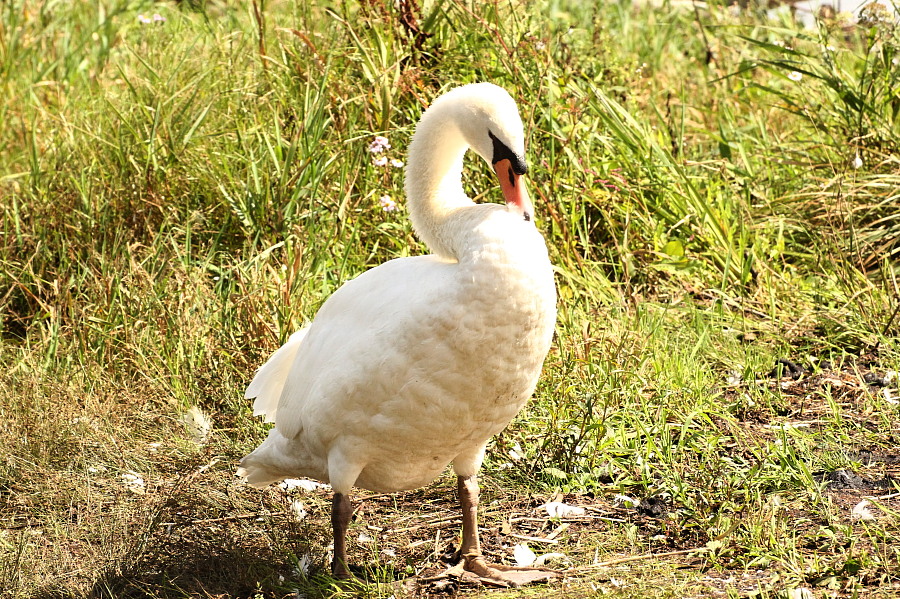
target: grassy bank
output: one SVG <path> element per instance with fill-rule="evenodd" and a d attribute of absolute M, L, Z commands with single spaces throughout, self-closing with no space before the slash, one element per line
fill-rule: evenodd
<path fill-rule="evenodd" d="M 328 494 L 272 487 L 261 492 L 236 484 L 233 465 L 266 434 L 242 394 L 253 372 L 342 282 L 390 258 L 424 253 L 405 216 L 401 167 L 375 165 L 367 147 L 376 134 L 390 139 L 389 158 L 403 160 L 414 123 L 431 99 L 453 85 L 482 79 L 501 84 L 519 101 L 529 138 L 530 188 L 556 270 L 560 298 L 557 336 L 534 401 L 490 447 L 484 473 L 486 551 L 510 561 L 514 544 L 565 555 L 566 581 L 520 592 L 528 595 L 798 597 L 888 597 L 898 593 L 898 378 L 900 215 L 898 207 L 898 31 L 875 13 L 858 27 L 831 20 L 814 32 L 713 6 L 694 12 L 583 3 L 448 2 L 405 9 L 380 1 L 307 8 L 304 3 L 6 2 L 0 9 L 0 579 L 0 595 L 22 597 L 304 596 L 427 596 L 437 590 L 398 582 L 435 565 L 457 532 L 452 481 L 388 498 L 359 493 L 362 507 L 350 533 L 352 559 L 369 566 L 368 582 L 344 587 L 327 577 Z M 466 189 L 485 202 L 499 199 L 486 167 L 472 159 Z M 584 516 L 549 520 L 539 506 L 552 498 L 586 507 Z M 460 595 L 519 596 L 464 587 Z M 397 202 L 398 210 L 384 210 L 383 195 Z"/>

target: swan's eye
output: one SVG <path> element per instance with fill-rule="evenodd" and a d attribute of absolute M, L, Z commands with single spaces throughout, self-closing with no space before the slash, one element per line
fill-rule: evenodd
<path fill-rule="evenodd" d="M 523 175 L 527 173 L 528 168 L 523 156 L 518 155 L 509 148 L 506 144 L 501 141 L 490 131 L 487 132 L 492 142 L 493 152 L 491 160 L 491 164 L 496 164 L 502 160 L 506 159 L 510 161 L 514 171 L 519 175 Z"/>
<path fill-rule="evenodd" d="M 525 211 L 524 214 L 524 219 L 526 222 L 530 222 L 531 220 L 531 216 L 529 212 Z"/>
<path fill-rule="evenodd" d="M 508 170 L 509 181 L 511 186 L 515 187 L 515 181 L 514 172 L 512 167 L 511 166 Z"/>

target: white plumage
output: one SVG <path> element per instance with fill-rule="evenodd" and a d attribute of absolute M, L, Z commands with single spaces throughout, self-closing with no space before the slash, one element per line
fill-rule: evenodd
<path fill-rule="evenodd" d="M 295 334 L 261 367 L 248 388 L 246 397 L 255 397 L 254 412 L 275 423 L 267 439 L 241 462 L 240 474 L 257 487 L 289 477 L 306 476 L 331 483 L 339 503 L 354 486 L 381 492 L 410 489 L 429 484 L 451 462 L 460 481 L 476 477 L 488 439 L 506 426 L 533 393 L 555 326 L 555 286 L 545 243 L 535 227 L 531 203 L 518 176 L 524 173 L 524 134 L 514 101 L 503 89 L 490 84 L 474 84 L 455 89 L 437 99 L 421 118 L 409 150 L 406 187 L 409 213 L 418 234 L 436 254 L 391 260 L 346 283 L 326 301 L 309 326 Z M 508 205 L 475 204 L 464 195 L 461 184 L 462 158 L 469 147 L 494 166 Z M 337 545 L 344 530 L 335 523 L 336 550 L 334 573 L 348 575 Z"/>

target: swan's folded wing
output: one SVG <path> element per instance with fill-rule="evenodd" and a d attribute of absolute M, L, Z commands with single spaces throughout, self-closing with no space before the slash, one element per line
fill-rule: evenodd
<path fill-rule="evenodd" d="M 277 407 L 276 427 L 283 436 L 294 439 L 304 427 L 304 415 L 320 420 L 326 414 L 337 423 L 353 409 L 358 417 L 367 411 L 366 406 L 356 404 L 344 406 L 345 390 L 355 389 L 370 382 L 391 387 L 390 373 L 379 370 L 382 363 L 398 351 L 398 347 L 416 336 L 417 329 L 428 324 L 423 321 L 429 311 L 440 310 L 436 297 L 446 290 L 453 264 L 432 255 L 391 260 L 346 283 L 325 302 L 310 326 L 286 377 Z"/>
<path fill-rule="evenodd" d="M 265 422 L 274 422 L 280 398 L 287 378 L 303 340 L 310 327 L 306 327 L 291 335 L 287 342 L 274 353 L 259 369 L 245 392 L 245 398 L 255 398 L 253 416 L 265 416 Z"/>

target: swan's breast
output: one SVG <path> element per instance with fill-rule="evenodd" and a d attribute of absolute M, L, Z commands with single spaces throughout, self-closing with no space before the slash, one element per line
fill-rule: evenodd
<path fill-rule="evenodd" d="M 549 262 L 534 262 L 528 267 L 502 260 L 504 250 L 487 247 L 472 265 L 461 264 L 445 290 L 449 295 L 439 308 L 418 321 L 417 336 L 401 338 L 383 364 L 389 370 L 399 367 L 395 381 L 403 381 L 397 388 L 383 390 L 389 397 L 369 420 L 373 437 L 379 439 L 378 448 L 356 484 L 378 490 L 393 490 L 419 486 L 435 478 L 454 457 L 482 446 L 489 438 L 505 428 L 533 392 L 551 341 L 555 320 L 555 294 Z"/>

